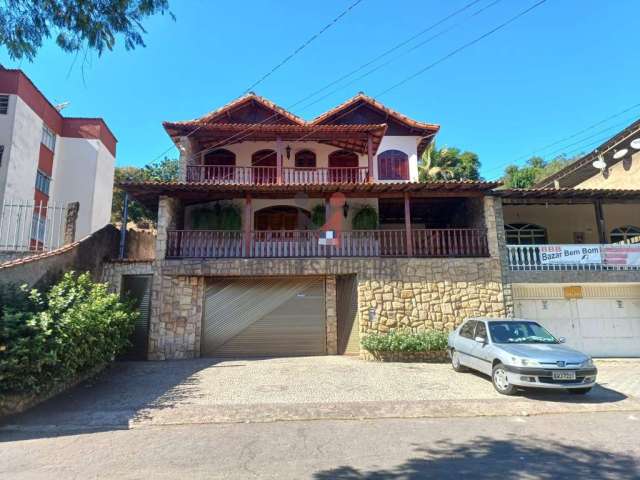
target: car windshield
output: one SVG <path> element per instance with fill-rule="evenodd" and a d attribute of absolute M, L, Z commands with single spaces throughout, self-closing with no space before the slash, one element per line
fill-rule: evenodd
<path fill-rule="evenodd" d="M 519 344 L 524 343 L 530 344 L 535 343 L 541 343 L 546 344 L 559 343 L 558 340 L 540 325 L 534 322 L 508 321 L 502 322 L 489 322 L 489 329 L 492 341 L 495 343 Z"/>

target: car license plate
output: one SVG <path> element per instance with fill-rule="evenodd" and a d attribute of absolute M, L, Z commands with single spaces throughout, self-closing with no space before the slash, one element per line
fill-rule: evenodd
<path fill-rule="evenodd" d="M 575 380 L 576 378 L 576 373 L 573 371 L 561 371 L 557 372 L 553 372 L 552 375 L 553 380 Z"/>

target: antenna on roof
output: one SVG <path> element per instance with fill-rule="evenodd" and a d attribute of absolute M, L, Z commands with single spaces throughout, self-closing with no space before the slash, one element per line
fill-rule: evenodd
<path fill-rule="evenodd" d="M 63 110 L 65 108 L 69 106 L 71 102 L 70 101 L 66 101 L 56 105 L 55 106 L 54 108 L 59 112 Z"/>

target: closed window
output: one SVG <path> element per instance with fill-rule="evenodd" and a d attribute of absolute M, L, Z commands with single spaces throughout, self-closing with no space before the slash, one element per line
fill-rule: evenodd
<path fill-rule="evenodd" d="M 45 174 L 38 169 L 37 173 L 35 186 L 37 190 L 48 196 L 49 194 L 50 185 L 51 179 Z"/>
<path fill-rule="evenodd" d="M 388 150 L 378 154 L 378 178 L 382 180 L 409 180 L 409 163 L 407 154 L 398 150 Z"/>
<path fill-rule="evenodd" d="M 474 338 L 474 333 L 475 327 L 477 322 L 473 320 L 470 320 L 463 325 L 460 331 L 460 336 L 462 337 L 471 339 Z"/>
<path fill-rule="evenodd" d="M 611 243 L 640 243 L 640 228 L 635 226 L 629 225 L 624 226 L 613 229 L 610 233 L 610 239 Z"/>
<path fill-rule="evenodd" d="M 54 150 L 55 152 L 56 137 L 55 133 L 49 128 L 43 124 L 42 137 L 42 143 L 53 152 Z"/>
<path fill-rule="evenodd" d="M 547 244 L 547 232 L 545 228 L 541 226 L 533 224 L 524 224 L 520 223 L 518 224 L 509 224 L 505 225 L 505 231 L 506 243 L 512 245 L 534 245 Z"/>
<path fill-rule="evenodd" d="M 6 114 L 8 113 L 9 95 L 0 95 L 0 114 Z"/>
<path fill-rule="evenodd" d="M 31 229 L 31 239 L 38 242 L 44 242 L 45 237 L 46 225 L 46 218 L 38 215 L 34 213 Z"/>
<path fill-rule="evenodd" d="M 315 153 L 309 150 L 300 150 L 295 155 L 295 168 L 316 168 L 316 157 Z"/>

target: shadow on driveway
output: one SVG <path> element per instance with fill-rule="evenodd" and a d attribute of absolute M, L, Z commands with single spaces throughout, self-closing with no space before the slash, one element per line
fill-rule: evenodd
<path fill-rule="evenodd" d="M 199 393 L 197 372 L 207 368 L 222 368 L 241 367 L 242 365 L 217 365 L 221 360 L 204 358 L 195 360 L 155 362 L 117 362 L 96 376 L 23 413 L 0 420 L 0 427 L 6 431 L 12 431 L 12 440 L 16 440 L 16 434 L 21 439 L 38 438 L 85 433 L 89 431 L 108 431 L 129 428 L 129 422 L 138 418 L 141 410 L 151 411 L 172 408 L 178 403 L 198 398 Z M 2 432 L 0 429 L 0 442 L 4 441 Z"/>
<path fill-rule="evenodd" d="M 372 470 L 362 470 L 349 466 L 342 466 L 332 469 L 316 472 L 312 478 L 319 480 L 331 480 L 432 479 L 457 479 L 461 478 L 490 479 L 521 478 L 526 474 L 528 478 L 545 479 L 587 479 L 591 480 L 612 479 L 640 479 L 639 463 L 630 455 L 622 454 L 613 455 L 608 451 L 586 448 L 576 445 L 571 445 L 547 439 L 530 438 L 525 441 L 516 439 L 504 440 L 497 440 L 481 437 L 470 442 L 459 444 L 447 441 L 416 449 L 416 456 L 393 468 Z"/>

